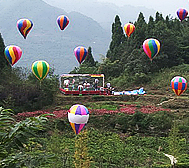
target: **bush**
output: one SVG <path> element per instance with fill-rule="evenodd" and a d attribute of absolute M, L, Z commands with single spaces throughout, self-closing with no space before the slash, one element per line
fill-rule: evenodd
<path fill-rule="evenodd" d="M 13 69 L 5 69 L 4 73 L 1 76 L 3 80 L 0 80 L 0 104 L 4 107 L 13 109 L 15 113 L 26 111 L 30 111 L 42 109 L 45 106 L 51 105 L 53 103 L 55 94 L 58 90 L 58 81 L 57 77 L 52 73 L 54 72 L 50 72 L 47 78 L 45 79 L 40 83 L 35 77 L 35 76 L 25 69 L 23 68 L 17 68 Z"/>

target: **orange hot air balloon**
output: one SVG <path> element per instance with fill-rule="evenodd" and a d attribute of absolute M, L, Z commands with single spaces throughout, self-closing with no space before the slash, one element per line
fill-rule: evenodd
<path fill-rule="evenodd" d="M 134 32 L 135 28 L 134 24 L 128 23 L 124 25 L 124 29 L 126 34 L 127 34 L 128 37 L 130 37 L 130 35 Z"/>

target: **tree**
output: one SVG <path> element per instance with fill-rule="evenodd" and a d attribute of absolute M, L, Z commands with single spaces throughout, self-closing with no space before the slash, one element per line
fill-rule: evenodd
<path fill-rule="evenodd" d="M 134 44 L 136 44 L 132 47 L 137 48 L 141 48 L 141 46 L 143 43 L 143 42 L 146 38 L 146 34 L 145 34 L 147 26 L 147 22 L 146 24 L 143 14 L 143 13 L 140 12 L 139 16 L 136 22 L 135 21 L 135 25 L 136 29 L 134 35 L 133 33 L 134 39 Z"/>
<path fill-rule="evenodd" d="M 83 64 L 81 65 L 85 65 L 89 67 L 92 67 L 96 65 L 96 61 L 95 63 L 92 53 L 92 49 L 90 46 L 88 49 L 88 53 L 86 58 Z"/>
<path fill-rule="evenodd" d="M 120 19 L 118 15 L 116 15 L 115 20 L 115 21 L 112 25 L 112 40 L 110 44 L 109 49 L 106 56 L 111 62 L 114 62 L 115 60 L 119 60 L 121 56 L 122 55 L 119 55 L 123 53 L 120 53 L 120 48 L 121 44 L 123 44 L 126 39 L 125 35 L 124 35 L 122 26 L 121 25 Z"/>
<path fill-rule="evenodd" d="M 8 63 L 4 55 L 4 51 L 5 47 L 3 39 L 0 33 L 0 72 L 7 64 L 8 66 Z"/>

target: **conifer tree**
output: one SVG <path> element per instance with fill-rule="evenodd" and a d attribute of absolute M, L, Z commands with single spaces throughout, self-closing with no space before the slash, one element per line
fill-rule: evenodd
<path fill-rule="evenodd" d="M 133 33 L 134 37 L 135 44 L 134 48 L 139 48 L 137 49 L 141 48 L 141 44 L 142 45 L 144 40 L 146 39 L 146 33 L 145 35 L 147 24 L 145 21 L 143 14 L 143 13 L 140 12 L 139 16 L 135 24 L 136 29 L 134 35 Z"/>
<path fill-rule="evenodd" d="M 119 48 L 122 43 L 123 45 L 123 43 L 126 39 L 126 38 L 123 32 L 123 28 L 122 28 L 120 19 L 118 15 L 116 15 L 115 20 L 115 21 L 112 25 L 112 41 L 111 41 L 109 49 L 107 53 L 106 57 L 110 59 L 111 62 L 112 60 L 112 62 L 116 60 L 119 60 L 121 56 L 118 53 L 120 48 Z"/>
<path fill-rule="evenodd" d="M 96 64 L 93 57 L 92 53 L 92 49 L 90 46 L 88 49 L 88 53 L 86 58 L 83 64 L 84 65 L 89 66 L 87 67 L 92 67 L 96 65 Z"/>
<path fill-rule="evenodd" d="M 8 63 L 4 55 L 4 49 L 5 47 L 3 39 L 0 33 L 0 72 L 7 64 L 8 66 Z"/>

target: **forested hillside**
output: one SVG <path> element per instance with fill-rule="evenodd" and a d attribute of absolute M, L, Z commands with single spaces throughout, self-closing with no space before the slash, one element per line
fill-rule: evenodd
<path fill-rule="evenodd" d="M 111 80 L 114 84 L 122 88 L 125 86 L 130 86 L 144 84 L 150 82 L 154 74 L 164 69 L 183 64 L 189 64 L 189 24 L 188 19 L 181 22 L 177 19 L 170 18 L 169 16 L 163 18 L 162 14 L 157 12 L 155 18 L 150 16 L 147 23 L 144 18 L 143 13 L 140 13 L 137 20 L 134 24 L 136 28 L 135 30 L 129 38 L 126 36 L 122 27 L 123 23 L 122 24 L 118 15 L 117 15 L 113 24 L 112 25 L 112 39 L 107 54 L 102 63 L 98 64 L 91 69 L 91 66 L 87 66 L 87 61 L 82 64 L 79 68 L 75 68 L 73 72 L 80 73 L 85 71 L 85 73 L 89 72 L 104 73 L 107 80 Z M 159 41 L 161 46 L 159 54 L 151 61 L 144 52 L 142 46 L 144 41 L 149 38 L 154 38 Z"/>

